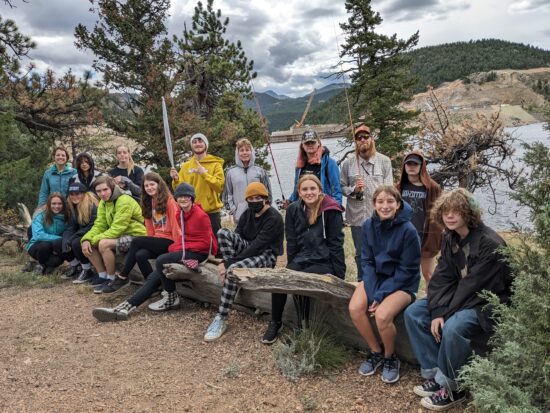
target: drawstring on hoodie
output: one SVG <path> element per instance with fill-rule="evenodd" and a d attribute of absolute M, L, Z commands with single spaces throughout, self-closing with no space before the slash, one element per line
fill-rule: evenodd
<path fill-rule="evenodd" d="M 184 212 L 183 209 L 180 213 L 181 232 L 182 246 L 182 255 L 181 262 L 182 260 L 182 263 L 185 258 L 185 243 L 184 232 L 185 230 L 184 225 L 184 221 L 183 214 L 184 216 Z"/>

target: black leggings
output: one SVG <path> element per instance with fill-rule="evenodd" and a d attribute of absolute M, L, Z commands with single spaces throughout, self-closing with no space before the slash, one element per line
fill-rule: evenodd
<path fill-rule="evenodd" d="M 161 254 L 156 260 L 155 266 L 155 270 L 149 274 L 145 283 L 131 298 L 127 300 L 130 304 L 137 307 L 147 300 L 158 288 L 162 284 L 163 291 L 172 292 L 176 290 L 176 281 L 167 278 L 163 272 L 164 265 L 170 263 L 181 263 L 182 256 L 182 252 L 183 251 Z M 208 256 L 208 254 L 202 254 L 191 251 L 185 251 L 185 259 L 195 259 L 202 263 Z"/>
<path fill-rule="evenodd" d="M 66 260 L 70 261 L 74 256 L 70 253 L 62 253 L 62 239 L 60 238 L 53 241 L 36 241 L 28 251 L 30 256 L 38 261 L 43 266 L 51 268 L 55 268 L 61 265 Z"/>
<path fill-rule="evenodd" d="M 147 278 L 153 271 L 151 264 L 149 263 L 149 259 L 153 259 L 168 252 L 168 247 L 174 242 L 172 240 L 164 238 L 144 236 L 140 236 L 134 238 L 131 242 L 126 258 L 124 266 L 120 274 L 123 277 L 127 277 L 137 262 L 139 268 L 143 276 Z"/>
<path fill-rule="evenodd" d="M 309 323 L 310 307 L 310 297 L 298 295 L 293 295 L 294 304 L 297 312 L 299 327 L 302 327 L 302 322 Z M 329 274 L 333 272 L 332 264 L 299 264 L 292 262 L 287 265 L 287 268 L 292 270 L 317 274 Z M 272 321 L 281 322 L 288 294 L 272 293 Z"/>
<path fill-rule="evenodd" d="M 82 264 L 87 264 L 90 262 L 88 258 L 83 254 L 81 244 L 81 237 L 77 237 L 71 241 L 71 251 L 75 258 Z"/>

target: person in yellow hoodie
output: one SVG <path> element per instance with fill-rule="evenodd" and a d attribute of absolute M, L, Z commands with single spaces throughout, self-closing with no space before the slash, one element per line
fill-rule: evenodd
<path fill-rule="evenodd" d="M 192 136 L 190 141 L 193 157 L 188 161 L 183 163 L 179 172 L 175 168 L 171 168 L 170 173 L 173 190 L 180 184 L 185 182 L 193 186 L 196 192 L 196 201 L 209 216 L 214 234 L 216 234 L 221 227 L 221 217 L 220 212 L 223 206 L 221 195 L 224 188 L 224 181 L 225 181 L 223 169 L 224 159 L 207 153 L 209 142 L 205 135 L 201 133 L 197 133 Z"/>
<path fill-rule="evenodd" d="M 94 293 L 102 293 L 104 288 L 115 281 L 115 254 L 127 252 L 132 239 L 137 236 L 143 236 L 147 234 L 140 205 L 129 195 L 125 194 L 118 186 L 113 178 L 109 176 L 102 176 L 97 178 L 94 184 L 96 193 L 100 199 L 96 219 L 93 226 L 81 239 L 82 252 L 92 263 L 99 275 L 91 283 L 95 286 Z"/>

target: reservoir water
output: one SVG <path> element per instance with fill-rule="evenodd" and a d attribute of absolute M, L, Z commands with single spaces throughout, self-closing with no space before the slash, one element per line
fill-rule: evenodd
<path fill-rule="evenodd" d="M 529 226 L 530 219 L 526 210 L 519 207 L 508 195 L 510 191 L 505 183 L 499 182 L 496 186 L 497 203 L 496 212 L 492 196 L 488 189 L 478 189 L 474 194 L 482 206 L 484 212 L 483 217 L 484 222 L 493 228 L 500 231 L 511 229 L 513 224 L 518 224 L 522 226 Z M 284 142 L 271 145 L 281 180 L 282 187 L 285 197 L 290 197 L 293 187 L 295 164 L 299 142 Z M 506 128 L 507 132 L 518 138 L 515 155 L 516 160 L 520 159 L 524 151 L 519 142 L 533 143 L 539 141 L 550 147 L 550 132 L 544 129 L 544 123 L 538 123 L 519 127 Z M 326 139 L 321 143 L 330 149 L 332 157 L 338 161 L 348 149 L 341 145 L 338 139 Z M 271 172 L 271 183 L 274 199 L 281 199 L 281 191 L 272 165 Z M 268 162 L 272 164 L 271 158 L 268 156 Z"/>

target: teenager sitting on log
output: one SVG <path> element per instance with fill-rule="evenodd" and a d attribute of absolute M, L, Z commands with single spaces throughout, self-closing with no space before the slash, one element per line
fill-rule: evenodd
<path fill-rule="evenodd" d="M 359 374 L 366 376 L 372 375 L 383 365 L 382 381 L 386 383 L 396 383 L 399 379 L 400 362 L 394 352 L 395 346 L 396 330 L 394 318 L 414 300 L 419 285 L 420 243 L 417 231 L 411 221 L 412 209 L 408 203 L 402 201 L 400 194 L 393 186 L 383 185 L 377 188 L 373 194 L 374 214 L 363 224 L 361 261 L 364 277 L 357 287 L 349 303 L 349 310 L 351 318 L 358 331 L 367 343 L 371 352 L 366 361 L 360 365 Z M 374 318 L 383 346 L 379 343 L 369 319 L 369 316 Z"/>
<path fill-rule="evenodd" d="M 73 257 L 62 252 L 62 236 L 66 225 L 69 219 L 69 213 L 65 199 L 60 193 L 54 192 L 49 195 L 44 206 L 38 210 L 32 221 L 32 236 L 26 246 L 26 248 L 30 256 L 38 261 L 39 266 L 35 268 L 35 273 L 41 275 L 50 274 L 67 259 L 71 259 Z"/>
<path fill-rule="evenodd" d="M 420 300 L 405 310 L 405 323 L 413 351 L 420 364 L 422 377 L 427 381 L 414 388 L 414 393 L 422 397 L 421 405 L 429 410 L 444 411 L 463 401 L 466 392 L 458 390 L 456 378 L 473 353 L 470 343 L 472 338 L 485 335 L 491 331 L 493 322 L 487 300 L 479 293 L 486 291 L 493 293 L 506 303 L 511 295 L 511 282 L 510 269 L 499 249 L 505 245 L 504 240 L 494 231 L 482 223 L 480 207 L 471 194 L 463 189 L 455 189 L 437 200 L 431 212 L 431 219 L 446 230 L 441 249 L 441 254 L 427 290 L 427 299 Z"/>
<path fill-rule="evenodd" d="M 69 185 L 68 192 L 68 206 L 70 213 L 70 220 L 64 231 L 63 235 L 62 246 L 63 252 L 72 254 L 73 258 L 68 269 L 61 278 L 68 279 L 74 279 L 73 283 L 78 284 L 90 281 L 94 275 L 89 259 L 82 253 L 81 240 L 82 236 L 88 232 L 92 227 L 96 218 L 98 201 L 92 192 L 88 192 L 89 188 L 85 185 L 79 182 L 74 182 Z"/>
<path fill-rule="evenodd" d="M 147 232 L 147 236 L 139 236 L 133 238 L 128 251 L 122 271 L 116 277 L 114 283 L 102 289 L 104 294 L 112 293 L 129 285 L 129 275 L 137 262 L 139 269 L 146 280 L 153 271 L 149 260 L 157 257 L 168 252 L 171 244 L 181 239 L 180 208 L 160 175 L 154 172 L 150 172 L 144 175 L 142 186 L 141 206 Z"/>
<path fill-rule="evenodd" d="M 147 306 L 151 311 L 165 311 L 178 308 L 180 304 L 180 300 L 176 290 L 175 281 L 167 278 L 164 273 L 164 265 L 170 263 L 182 263 L 192 270 L 196 270 L 199 263 L 207 259 L 209 253 L 213 254 L 217 253 L 217 243 L 211 227 L 209 216 L 199 205 L 194 203 L 195 197 L 194 187 L 184 182 L 176 188 L 174 195 L 181 210 L 177 217 L 177 221 L 180 228 L 179 237 L 168 246 L 168 252 L 157 257 L 155 265 L 156 269 L 148 275 L 146 282 L 132 297 L 113 308 L 97 308 L 93 310 L 93 316 L 101 322 L 127 320 L 129 314 L 149 298 L 162 286 L 162 299 Z"/>
<path fill-rule="evenodd" d="M 276 263 L 276 257 L 283 254 L 284 229 L 282 218 L 276 209 L 270 206 L 268 201 L 269 195 L 265 186 L 259 182 L 252 182 L 246 187 L 245 196 L 248 207 L 242 214 L 235 231 L 223 228 L 218 231 L 218 240 L 220 251 L 224 261 L 224 266 L 220 268 L 220 275 L 224 279 L 220 305 L 216 316 L 208 328 L 204 337 L 204 341 L 212 341 L 221 337 L 227 328 L 227 317 L 238 290 L 237 284 L 227 276 L 236 268 L 273 268 Z"/>
<path fill-rule="evenodd" d="M 338 202 L 331 197 L 322 193 L 322 186 L 320 180 L 312 174 L 308 174 L 301 177 L 298 181 L 296 189 L 300 200 L 290 204 L 286 212 L 285 225 L 285 231 L 287 242 L 287 255 L 288 261 L 287 268 L 294 270 L 318 274 L 332 274 L 344 280 L 346 268 L 343 245 L 344 241 L 342 213 L 344 209 Z M 261 341 L 266 344 L 270 344 L 276 341 L 278 334 L 282 327 L 282 316 L 286 301 L 288 295 L 275 293 L 272 296 L 272 319 Z M 298 311 L 300 327 L 303 320 L 308 321 L 310 302 L 308 297 L 294 296 L 295 305 Z"/>
<path fill-rule="evenodd" d="M 92 228 L 81 239 L 82 252 L 92 263 L 98 273 L 98 277 L 90 283 L 95 286 L 94 293 L 102 293 L 103 288 L 115 280 L 115 253 L 127 253 L 133 237 L 147 235 L 141 209 L 138 203 L 129 195 L 124 194 L 116 184 L 114 179 L 109 176 L 97 177 L 95 184 L 95 191 L 100 200 L 96 219 Z"/>

